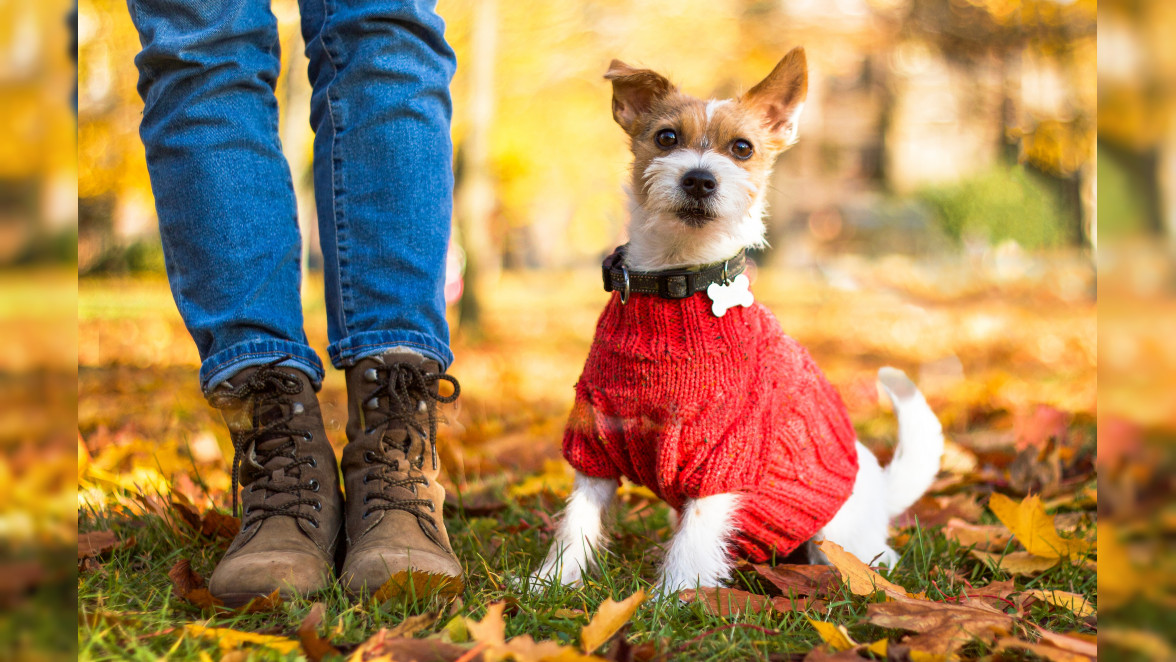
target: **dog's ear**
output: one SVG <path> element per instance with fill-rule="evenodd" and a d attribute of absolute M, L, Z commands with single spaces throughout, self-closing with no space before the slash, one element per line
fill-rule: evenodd
<path fill-rule="evenodd" d="M 614 59 L 604 77 L 612 82 L 613 88 L 612 110 L 615 121 L 628 133 L 632 134 L 639 117 L 650 109 L 655 102 L 675 89 L 668 79 L 651 70 L 634 68 L 620 61 Z"/>
<path fill-rule="evenodd" d="M 765 125 L 772 134 L 778 148 L 782 149 L 795 143 L 797 138 L 799 118 L 807 96 L 807 63 L 804 49 L 799 47 L 793 49 L 780 61 L 769 75 L 744 95 L 743 102 L 757 109 L 763 117 Z"/>

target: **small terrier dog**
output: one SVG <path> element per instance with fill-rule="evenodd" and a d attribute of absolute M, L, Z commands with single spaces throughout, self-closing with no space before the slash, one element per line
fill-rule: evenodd
<path fill-rule="evenodd" d="M 717 586 L 730 579 L 735 556 L 761 561 L 788 556 L 813 540 L 830 539 L 866 562 L 896 563 L 898 555 L 887 545 L 888 523 L 926 492 L 938 472 L 944 443 L 940 424 L 913 383 L 898 369 L 881 368 L 878 379 L 895 408 L 900 437 L 893 461 L 884 469 L 855 435 L 842 400 L 803 348 L 785 334 L 767 308 L 753 302 L 743 270 L 743 250 L 765 244 L 764 197 L 774 159 L 795 142 L 807 90 L 807 65 L 803 49 L 790 51 L 766 78 L 737 99 L 703 101 L 683 93 L 661 74 L 614 60 L 605 76 L 613 85 L 613 118 L 630 137 L 633 156 L 629 242 L 605 262 L 605 289 L 614 293 L 600 319 L 565 434 L 563 454 L 576 470 L 575 483 L 549 553 L 533 579 L 578 584 L 605 542 L 604 517 L 622 476 L 650 488 L 675 509 L 677 524 L 660 572 L 659 589 L 666 595 L 687 588 Z M 813 545 L 807 545 L 809 562 L 826 561 Z"/>

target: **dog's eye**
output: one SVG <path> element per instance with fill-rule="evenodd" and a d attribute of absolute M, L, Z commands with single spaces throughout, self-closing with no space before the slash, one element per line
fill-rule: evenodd
<path fill-rule="evenodd" d="M 731 148 L 732 153 L 738 158 L 742 160 L 750 158 L 754 151 L 752 145 L 746 140 L 739 139 L 733 142 Z"/>
<path fill-rule="evenodd" d="M 655 137 L 655 141 L 658 146 L 664 149 L 668 149 L 674 146 L 679 142 L 675 131 L 671 129 L 665 129 L 658 132 Z"/>

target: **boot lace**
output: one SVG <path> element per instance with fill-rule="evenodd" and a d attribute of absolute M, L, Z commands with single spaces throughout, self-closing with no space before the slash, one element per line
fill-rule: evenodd
<path fill-rule="evenodd" d="M 290 428 L 290 421 L 301 412 L 302 405 L 292 399 L 303 390 L 301 381 L 276 367 L 289 358 L 283 357 L 260 367 L 245 381 L 230 388 L 216 391 L 209 399 L 213 407 L 222 409 L 244 405 L 251 407 L 252 426 L 249 431 L 232 433 L 234 452 L 231 474 L 231 487 L 233 498 L 233 515 L 239 516 L 240 469 L 243 459 L 248 457 L 252 463 L 265 468 L 275 458 L 287 458 L 290 462 L 274 467 L 269 476 L 262 476 L 251 483 L 250 491 L 261 489 L 274 493 L 291 494 L 296 498 L 278 507 L 263 503 L 250 506 L 244 513 L 243 529 L 270 517 L 283 516 L 303 519 L 318 527 L 317 518 L 297 510 L 298 506 L 307 505 L 322 509 L 319 500 L 301 497 L 302 490 L 318 491 L 317 481 L 313 480 L 286 485 L 272 484 L 273 474 L 280 470 L 287 474 L 293 471 L 296 478 L 301 479 L 300 467 L 304 465 L 314 466 L 316 462 L 313 458 L 300 456 L 297 451 L 297 439 L 309 440 L 313 437 L 309 432 Z"/>
<path fill-rule="evenodd" d="M 426 535 L 443 548 L 434 516 L 435 508 L 430 499 L 397 496 L 393 488 L 403 488 L 415 495 L 415 485 L 429 486 L 428 480 L 422 473 L 427 447 L 431 456 L 432 468 L 437 469 L 439 465 L 436 443 L 437 416 L 435 407 L 428 406 L 428 401 L 445 404 L 455 402 L 460 393 L 460 385 L 454 377 L 443 373 L 427 372 L 417 365 L 402 361 L 368 368 L 365 379 L 378 385 L 368 395 L 363 406 L 367 411 L 365 433 L 372 434 L 381 427 L 406 430 L 405 438 L 396 442 L 386 436 L 380 446 L 381 451 L 391 448 L 403 454 L 405 458 L 389 457 L 385 452 L 368 451 L 364 458 L 367 463 L 383 465 L 381 469 L 365 477 L 364 482 L 379 481 L 383 487 L 366 495 L 363 503 L 369 504 L 363 515 L 365 519 L 377 510 L 401 510 L 416 517 Z M 442 380 L 453 386 L 453 394 L 446 396 L 440 395 L 437 387 Z M 409 457 L 414 432 L 423 439 L 416 455 Z"/>

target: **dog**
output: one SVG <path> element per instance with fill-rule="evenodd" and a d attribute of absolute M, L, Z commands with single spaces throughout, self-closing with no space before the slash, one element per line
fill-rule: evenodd
<path fill-rule="evenodd" d="M 790 51 L 766 78 L 737 99 L 705 101 L 685 94 L 659 73 L 614 60 L 605 76 L 613 86 L 612 116 L 629 137 L 633 156 L 628 244 L 604 261 L 603 277 L 612 297 L 600 319 L 565 433 L 562 453 L 576 470 L 572 492 L 545 560 L 532 577 L 533 581 L 578 585 L 606 542 L 604 518 L 623 476 L 649 488 L 674 508 L 676 525 L 659 573 L 658 590 L 667 595 L 689 588 L 719 586 L 730 579 L 736 556 L 765 561 L 807 551 L 808 562 L 827 562 L 811 542 L 830 539 L 868 563 L 896 564 L 898 556 L 887 544 L 889 522 L 923 495 L 938 473 L 944 444 L 941 425 L 914 384 L 899 369 L 881 368 L 878 380 L 897 411 L 899 439 L 893 461 L 884 469 L 855 435 L 842 400 L 807 353 L 751 295 L 743 270 L 745 249 L 765 245 L 764 195 L 775 158 L 795 143 L 807 91 L 807 64 L 803 48 Z"/>

